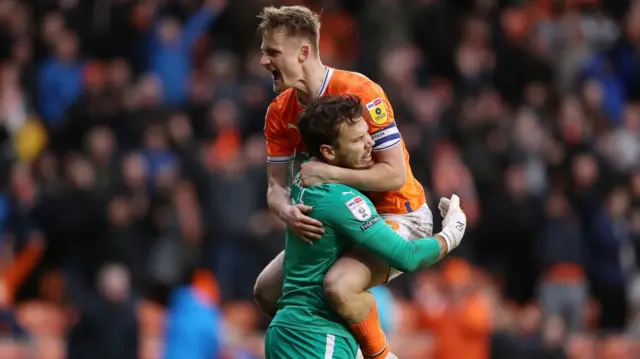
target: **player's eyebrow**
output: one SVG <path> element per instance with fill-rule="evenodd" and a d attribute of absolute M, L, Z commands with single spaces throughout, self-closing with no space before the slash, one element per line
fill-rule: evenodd
<path fill-rule="evenodd" d="M 261 49 L 261 50 L 263 53 L 267 53 L 276 54 L 282 52 L 278 49 L 273 47 L 266 46 L 262 46 Z"/>

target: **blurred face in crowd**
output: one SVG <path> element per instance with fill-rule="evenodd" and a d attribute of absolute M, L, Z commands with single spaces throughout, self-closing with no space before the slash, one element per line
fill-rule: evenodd
<path fill-rule="evenodd" d="M 54 154 L 50 152 L 45 152 L 40 158 L 38 162 L 38 171 L 40 176 L 46 181 L 50 181 L 54 180 L 57 176 L 58 172 L 58 161 Z"/>
<path fill-rule="evenodd" d="M 122 302 L 128 297 L 129 293 L 130 277 L 128 272 L 124 267 L 117 265 L 108 265 L 101 270 L 99 277 L 100 292 L 105 298 L 113 302 Z"/>
<path fill-rule="evenodd" d="M 160 38 L 162 43 L 169 44 L 174 43 L 177 41 L 180 34 L 180 25 L 176 19 L 171 17 L 166 17 L 161 23 L 159 31 Z"/>
<path fill-rule="evenodd" d="M 172 116 L 168 122 L 168 129 L 172 139 L 176 142 L 179 143 L 190 140 L 193 136 L 193 132 L 190 121 L 186 114 L 183 113 L 179 113 Z"/>
<path fill-rule="evenodd" d="M 583 154 L 576 157 L 573 161 L 572 166 L 572 170 L 574 179 L 577 186 L 581 188 L 585 188 L 594 185 L 598 178 L 599 174 L 599 170 L 598 165 L 595 159 L 592 155 L 588 154 Z"/>
<path fill-rule="evenodd" d="M 247 163 L 252 166 L 259 166 L 263 165 L 266 154 L 264 143 L 264 139 L 259 136 L 254 136 L 245 141 L 244 153 Z"/>
<path fill-rule="evenodd" d="M 56 53 L 58 57 L 61 61 L 74 61 L 78 53 L 78 40 L 75 34 L 68 32 L 64 32 L 56 39 Z"/>
<path fill-rule="evenodd" d="M 334 145 L 321 145 L 320 150 L 328 163 L 341 167 L 358 169 L 361 168 L 368 168 L 373 166 L 372 153 L 374 142 L 368 132 L 368 125 L 364 119 L 361 117 L 352 123 L 348 122 L 343 122 L 340 126 L 339 135 Z"/>
<path fill-rule="evenodd" d="M 23 64 L 30 62 L 32 58 L 32 40 L 27 37 L 21 37 L 15 41 L 13 47 L 12 51 L 12 55 L 13 59 Z"/>
<path fill-rule="evenodd" d="M 630 199 L 627 190 L 624 188 L 617 188 L 611 193 L 608 199 L 608 209 L 610 214 L 615 218 L 624 218 L 628 210 L 630 203 Z"/>
<path fill-rule="evenodd" d="M 517 197 L 521 197 L 527 193 L 527 185 L 526 174 L 524 168 L 520 166 L 516 165 L 511 167 L 506 171 L 505 176 L 505 182 L 507 190 L 512 196 Z"/>
<path fill-rule="evenodd" d="M 238 110 L 236 105 L 233 101 L 226 99 L 222 99 L 214 104 L 211 109 L 210 114 L 211 125 L 215 129 L 219 131 L 236 127 L 238 121 L 237 118 L 237 112 Z"/>
<path fill-rule="evenodd" d="M 10 177 L 10 184 L 12 192 L 16 194 L 21 203 L 26 204 L 32 204 L 35 199 L 35 184 L 30 167 L 26 164 L 22 162 L 18 162 L 12 167 Z"/>
<path fill-rule="evenodd" d="M 145 133 L 145 147 L 151 150 L 165 150 L 168 146 L 167 140 L 164 132 L 162 128 L 158 126 L 151 126 Z"/>
<path fill-rule="evenodd" d="M 290 36 L 282 29 L 277 28 L 265 32 L 262 41 L 261 47 L 263 54 L 260 63 L 263 67 L 271 73 L 273 80 L 273 87 L 275 92 L 279 93 L 289 88 L 296 86 L 301 80 L 303 76 L 303 64 L 309 57 L 313 51 L 309 42 L 301 36 Z"/>
<path fill-rule="evenodd" d="M 67 168 L 67 175 L 69 179 L 75 187 L 82 189 L 88 189 L 94 185 L 95 181 L 95 174 L 94 170 L 92 166 L 86 159 L 82 158 L 77 158 L 69 161 Z"/>
<path fill-rule="evenodd" d="M 536 114 L 532 111 L 524 109 L 518 112 L 515 122 L 515 136 L 516 140 L 523 148 L 529 152 L 534 152 L 538 150 L 543 140 L 543 133 L 538 121 Z"/>
<path fill-rule="evenodd" d="M 52 45 L 55 43 L 55 39 L 63 32 L 64 28 L 64 18 L 59 12 L 53 12 L 48 14 L 44 17 L 42 22 L 41 33 L 42 37 L 48 45 Z"/>
<path fill-rule="evenodd" d="M 123 161 L 122 166 L 122 170 L 125 184 L 130 187 L 135 187 L 140 186 L 145 184 L 145 180 L 147 172 L 147 165 L 145 161 L 141 155 L 135 153 L 127 156 Z"/>
<path fill-rule="evenodd" d="M 546 204 L 546 211 L 548 216 L 552 218 L 562 218 L 568 213 L 569 209 L 569 205 L 566 198 L 560 193 L 553 193 L 548 197 Z"/>
<path fill-rule="evenodd" d="M 107 128 L 101 127 L 92 131 L 90 138 L 90 144 L 89 142 L 91 156 L 95 161 L 102 162 L 109 160 L 115 149 L 115 139 L 113 133 Z"/>
<path fill-rule="evenodd" d="M 579 100 L 573 97 L 567 97 L 563 102 L 560 111 L 560 127 L 562 139 L 569 143 L 578 143 L 584 138 L 586 130 L 585 125 L 585 118 Z"/>
<path fill-rule="evenodd" d="M 108 80 L 109 84 L 115 88 L 122 88 L 129 84 L 131 80 L 131 71 L 128 65 L 124 59 L 118 59 L 111 62 L 108 69 Z"/>
<path fill-rule="evenodd" d="M 108 218 L 111 225 L 118 227 L 125 225 L 129 222 L 130 216 L 131 215 L 129 205 L 125 197 L 119 196 L 114 198 L 109 202 L 107 210 L 108 212 Z"/>

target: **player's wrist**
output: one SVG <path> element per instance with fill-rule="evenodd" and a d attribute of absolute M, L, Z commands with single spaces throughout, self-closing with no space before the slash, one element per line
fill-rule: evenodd
<path fill-rule="evenodd" d="M 289 216 L 291 209 L 292 205 L 288 203 L 281 203 L 277 208 L 275 212 L 275 213 L 278 218 L 286 223 L 288 223 Z"/>
<path fill-rule="evenodd" d="M 326 168 L 327 169 L 326 176 L 325 180 L 329 183 L 335 184 L 338 183 L 345 183 L 342 181 L 343 177 L 341 172 L 342 168 L 335 166 L 331 165 L 327 165 Z"/>
<path fill-rule="evenodd" d="M 466 228 L 466 217 L 463 212 L 459 211 L 461 212 L 450 213 L 447 219 L 446 224 L 438 235 L 441 235 L 447 244 L 447 253 L 449 253 L 459 245 L 464 235 Z"/>
<path fill-rule="evenodd" d="M 431 238 L 438 243 L 439 253 L 438 260 L 444 257 L 449 251 L 449 245 L 447 241 L 444 236 L 440 233 L 436 234 Z"/>

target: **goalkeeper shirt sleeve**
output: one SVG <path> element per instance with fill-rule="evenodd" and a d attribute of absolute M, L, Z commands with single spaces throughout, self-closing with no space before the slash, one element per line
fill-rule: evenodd
<path fill-rule="evenodd" d="M 332 206 L 333 210 L 328 221 L 336 233 L 344 238 L 369 250 L 382 258 L 393 267 L 404 272 L 408 272 L 427 267 L 438 261 L 441 251 L 440 244 L 435 238 L 429 237 L 408 241 L 399 235 L 381 218 L 368 198 L 357 193 L 342 203 L 337 203 Z"/>

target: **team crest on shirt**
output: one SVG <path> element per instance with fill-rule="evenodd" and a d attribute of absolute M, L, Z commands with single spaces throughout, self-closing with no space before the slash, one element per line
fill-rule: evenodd
<path fill-rule="evenodd" d="M 372 216 L 372 212 L 369 206 L 365 200 L 360 196 L 358 196 L 346 202 L 345 204 L 356 220 L 365 221 Z"/>
<path fill-rule="evenodd" d="M 370 102 L 365 105 L 371 117 L 372 121 L 376 124 L 380 125 L 384 124 L 387 118 L 387 110 L 385 106 L 384 101 L 380 98 L 376 98 Z"/>

